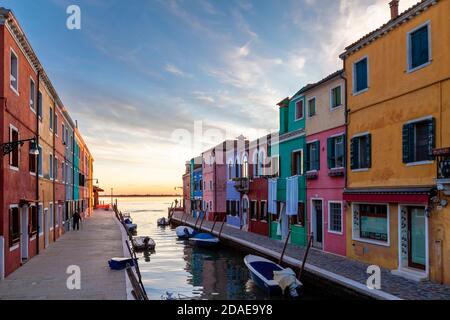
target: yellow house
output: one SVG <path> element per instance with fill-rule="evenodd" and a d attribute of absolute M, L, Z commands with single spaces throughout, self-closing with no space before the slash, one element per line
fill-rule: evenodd
<path fill-rule="evenodd" d="M 450 147 L 450 0 L 423 0 L 403 13 L 398 15 L 398 0 L 390 2 L 392 17 L 387 23 L 346 48 L 342 56 L 347 84 L 348 118 L 348 178 L 345 192 L 347 228 L 347 255 L 352 258 L 391 269 L 395 274 L 419 281 L 425 279 L 450 284 L 450 209 L 446 189 L 449 182 L 449 151 L 436 149 Z M 441 177 L 437 177 L 438 165 L 442 168 Z M 442 157 L 434 157 L 439 152 Z"/>

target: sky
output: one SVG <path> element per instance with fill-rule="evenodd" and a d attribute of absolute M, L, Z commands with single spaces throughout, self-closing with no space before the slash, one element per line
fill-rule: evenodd
<path fill-rule="evenodd" d="M 242 134 L 250 140 L 278 130 L 278 111 L 276 104 L 283 99 L 291 96 L 306 84 L 315 82 L 341 68 L 343 62 L 338 58 L 346 46 L 388 21 L 390 17 L 389 0 L 112 0 L 0 0 L 0 5 L 13 10 L 58 93 L 74 120 L 78 120 L 80 130 L 94 158 L 94 176 L 99 179 L 99 185 L 108 191 L 113 187 L 115 194 L 173 194 L 180 191 L 186 161 L 226 138 L 234 138 Z M 68 5 L 78 5 L 81 10 L 81 30 L 70 30 L 65 26 L 69 16 L 66 12 Z M 400 0 L 400 11 L 404 11 L 419 0 Z"/>

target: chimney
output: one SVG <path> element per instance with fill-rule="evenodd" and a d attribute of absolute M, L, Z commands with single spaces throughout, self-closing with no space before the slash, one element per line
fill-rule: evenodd
<path fill-rule="evenodd" d="M 391 15 L 391 19 L 394 19 L 398 17 L 399 15 L 399 0 L 393 0 L 388 4 L 390 5 Z"/>

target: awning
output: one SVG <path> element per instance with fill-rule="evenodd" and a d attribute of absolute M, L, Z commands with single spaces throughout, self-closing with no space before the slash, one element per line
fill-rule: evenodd
<path fill-rule="evenodd" d="M 419 188 L 394 188 L 372 189 L 345 189 L 343 196 L 343 200 L 350 202 L 358 202 L 381 203 L 396 203 L 415 204 L 428 205 L 435 188 L 430 187 L 421 187 Z"/>

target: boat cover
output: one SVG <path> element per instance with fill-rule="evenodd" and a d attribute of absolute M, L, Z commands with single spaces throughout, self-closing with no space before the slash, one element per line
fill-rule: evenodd
<path fill-rule="evenodd" d="M 287 268 L 282 270 L 273 272 L 273 280 L 276 281 L 282 290 L 283 295 L 287 287 L 290 291 L 290 294 L 294 297 L 298 296 L 296 290 L 298 286 L 298 282 L 297 281 L 295 272 L 291 269 Z"/>

